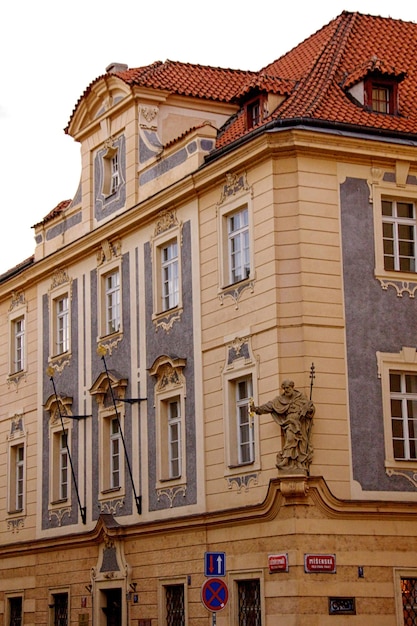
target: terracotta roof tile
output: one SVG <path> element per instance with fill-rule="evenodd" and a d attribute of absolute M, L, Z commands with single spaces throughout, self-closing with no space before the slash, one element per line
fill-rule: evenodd
<path fill-rule="evenodd" d="M 217 101 L 243 104 L 253 91 L 283 95 L 284 99 L 262 124 L 271 123 L 275 120 L 287 123 L 297 120 L 331 123 L 371 129 L 384 129 L 388 132 L 417 134 L 417 56 L 415 52 L 417 44 L 417 27 L 415 23 L 345 11 L 293 49 L 258 72 L 252 72 L 168 61 L 156 62 L 151 65 L 117 72 L 112 75 L 130 85 L 167 91 L 174 94 Z M 398 83 L 399 115 L 374 114 L 352 99 L 348 89 L 363 79 L 370 72 L 393 77 Z M 230 119 L 219 132 L 217 143 L 218 149 L 248 134 L 242 112 Z M 92 83 L 83 94 L 83 99 L 98 81 L 107 78 L 107 73 Z"/>
<path fill-rule="evenodd" d="M 396 133 L 417 133 L 417 58 L 415 51 L 417 44 L 417 27 L 415 23 L 355 13 L 343 13 L 292 50 L 263 69 L 263 73 L 294 81 L 294 88 L 287 98 L 264 123 L 276 119 L 288 121 L 297 119 L 321 121 L 372 129 L 382 129 Z M 395 77 L 399 81 L 399 115 L 390 115 L 375 113 L 354 102 L 347 92 L 347 88 L 363 79 L 367 72 L 378 72 L 382 75 Z M 223 128 L 217 142 L 218 148 L 226 145 L 245 132 L 238 117 L 232 123 Z"/>
<path fill-rule="evenodd" d="M 62 201 L 55 207 L 38 223 L 33 226 L 33 228 L 44 224 L 50 221 L 63 212 L 67 209 L 70 204 L 71 204 L 72 200 L 65 200 L 63 201 Z"/>

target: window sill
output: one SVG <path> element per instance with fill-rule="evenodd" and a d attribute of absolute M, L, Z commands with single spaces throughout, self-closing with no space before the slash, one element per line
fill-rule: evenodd
<path fill-rule="evenodd" d="M 69 498 L 63 498 L 65 499 L 60 499 L 52 501 L 50 502 L 51 507 L 61 507 L 59 506 L 65 505 L 69 503 Z"/>
<path fill-rule="evenodd" d="M 122 491 L 122 487 L 120 486 L 118 487 L 110 488 L 102 490 L 101 493 L 104 496 L 115 493 L 118 493 Z"/>
<path fill-rule="evenodd" d="M 385 466 L 387 473 L 391 470 L 396 471 L 417 472 L 417 459 L 412 459 L 408 460 L 385 460 Z"/>
<path fill-rule="evenodd" d="M 153 324 L 157 327 L 161 327 L 165 330 L 170 330 L 176 321 L 180 321 L 183 311 L 182 305 L 177 307 L 153 314 L 152 318 Z"/>

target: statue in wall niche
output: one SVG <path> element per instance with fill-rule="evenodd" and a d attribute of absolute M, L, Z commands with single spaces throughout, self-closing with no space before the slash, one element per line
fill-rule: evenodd
<path fill-rule="evenodd" d="M 251 400 L 250 411 L 259 414 L 271 414 L 274 420 L 278 423 L 282 430 L 284 440 L 282 449 L 277 455 L 277 468 L 287 473 L 304 474 L 308 475 L 309 468 L 312 460 L 313 450 L 310 442 L 312 421 L 315 411 L 314 405 L 305 394 L 294 388 L 294 382 L 290 380 L 284 380 L 281 385 L 282 393 L 267 403 L 256 407 Z"/>

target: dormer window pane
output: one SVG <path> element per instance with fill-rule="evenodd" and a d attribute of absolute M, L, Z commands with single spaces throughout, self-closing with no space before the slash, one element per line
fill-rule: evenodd
<path fill-rule="evenodd" d="M 390 87 L 374 85 L 372 88 L 372 110 L 376 112 L 385 113 L 390 113 L 390 100 L 391 92 L 389 88 Z"/>

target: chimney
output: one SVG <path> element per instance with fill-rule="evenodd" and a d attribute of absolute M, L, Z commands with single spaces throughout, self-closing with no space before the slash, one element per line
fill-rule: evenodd
<path fill-rule="evenodd" d="M 123 63 L 111 62 L 106 68 L 106 72 L 108 73 L 112 73 L 123 72 L 127 70 L 128 70 L 128 65 Z"/>

